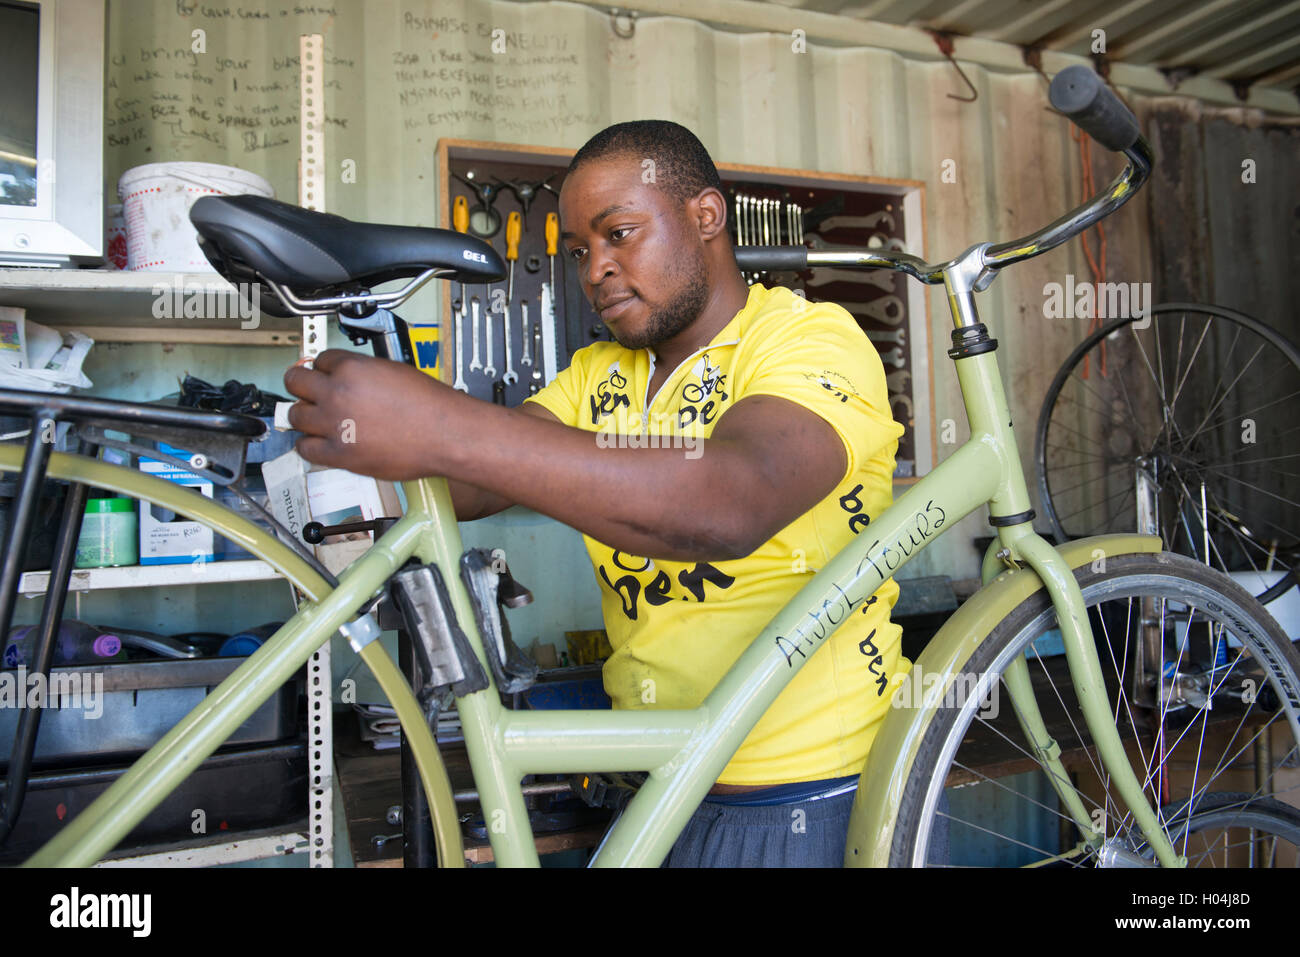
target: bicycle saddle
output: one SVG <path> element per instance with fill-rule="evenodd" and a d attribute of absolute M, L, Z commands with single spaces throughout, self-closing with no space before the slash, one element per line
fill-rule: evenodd
<path fill-rule="evenodd" d="M 491 246 L 476 238 L 445 229 L 354 222 L 339 216 L 314 211 L 260 196 L 203 196 L 192 205 L 189 218 L 199 233 L 199 245 L 212 266 L 231 282 L 256 282 L 261 277 L 298 292 L 315 293 L 333 287 L 370 287 L 390 280 L 417 276 L 432 268 L 452 270 L 442 278 L 468 283 L 498 281 L 506 276 L 505 264 Z"/>

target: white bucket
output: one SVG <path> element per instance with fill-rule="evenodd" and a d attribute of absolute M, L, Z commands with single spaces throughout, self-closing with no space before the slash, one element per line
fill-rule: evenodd
<path fill-rule="evenodd" d="M 197 234 L 188 218 L 189 208 L 200 196 L 252 194 L 273 198 L 275 193 L 269 183 L 260 176 L 234 167 L 200 162 L 164 162 L 138 166 L 127 171 L 119 178 L 118 193 L 124 208 L 127 236 L 127 269 L 133 271 L 214 272 L 197 244 Z"/>

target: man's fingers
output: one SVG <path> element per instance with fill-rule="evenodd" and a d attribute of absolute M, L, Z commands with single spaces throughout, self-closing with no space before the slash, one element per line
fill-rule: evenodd
<path fill-rule="evenodd" d="M 326 435 L 329 431 L 329 424 L 326 414 L 317 406 L 307 401 L 299 401 L 290 406 L 287 417 L 289 424 L 294 430 L 310 435 Z"/>
<path fill-rule="evenodd" d="M 328 374 L 333 371 L 344 362 L 357 359 L 359 354 L 347 350 L 339 349 L 331 349 L 322 352 L 315 359 L 313 365 L 314 369 Z"/>
<path fill-rule="evenodd" d="M 287 370 L 283 378 L 284 386 L 291 394 L 313 402 L 318 401 L 327 387 L 326 377 L 320 373 L 301 365 L 294 365 Z"/>
<path fill-rule="evenodd" d="M 311 463 L 331 467 L 341 465 L 338 455 L 328 439 L 312 436 L 304 436 L 295 443 L 295 449 L 299 456 Z"/>

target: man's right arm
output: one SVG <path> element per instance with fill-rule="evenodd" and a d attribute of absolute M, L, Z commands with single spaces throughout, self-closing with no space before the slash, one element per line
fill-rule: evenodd
<path fill-rule="evenodd" d="M 458 522 L 483 518 L 507 509 L 515 503 L 505 497 L 469 484 L 453 480 L 447 480 Z M 524 402 L 517 407 L 520 411 L 541 419 L 558 422 L 558 418 L 538 402 Z"/>

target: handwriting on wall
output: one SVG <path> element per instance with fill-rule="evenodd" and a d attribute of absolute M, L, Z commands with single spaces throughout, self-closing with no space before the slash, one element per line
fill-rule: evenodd
<path fill-rule="evenodd" d="M 233 164 L 264 174 L 273 169 L 292 181 L 299 143 L 299 35 L 318 32 L 325 37 L 324 81 L 327 146 L 366 137 L 367 118 L 386 135 L 482 136 L 524 142 L 564 142 L 563 130 L 597 126 L 602 112 L 590 105 L 577 38 L 561 30 L 513 30 L 523 15 L 510 4 L 487 5 L 494 21 L 428 14 L 431 6 L 414 0 L 339 0 L 332 4 L 211 5 L 180 0 L 149 0 L 110 6 L 106 125 L 108 167 L 114 174 L 139 163 L 181 158 Z"/>

